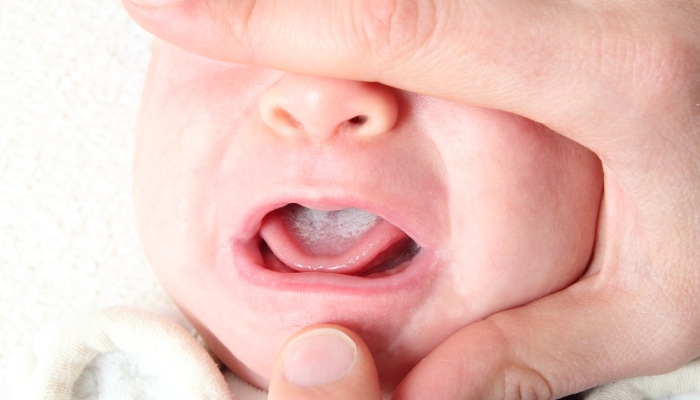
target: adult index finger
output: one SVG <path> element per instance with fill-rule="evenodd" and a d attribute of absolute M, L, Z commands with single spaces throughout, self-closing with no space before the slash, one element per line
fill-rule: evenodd
<path fill-rule="evenodd" d="M 399 88 L 461 101 L 479 97 L 469 94 L 474 87 L 484 86 L 494 88 L 493 79 L 497 77 L 499 85 L 509 87 L 509 98 L 516 98 L 523 89 L 513 90 L 520 80 L 532 86 L 532 72 L 527 72 L 534 58 L 550 67 L 551 58 L 571 45 L 554 43 L 552 31 L 567 33 L 569 23 L 557 23 L 562 18 L 547 18 L 560 10 L 548 9 L 541 5 L 510 1 L 469 1 L 450 0 L 438 2 L 424 0 L 326 1 L 285 2 L 281 1 L 176 0 L 168 5 L 165 0 L 123 0 L 124 7 L 138 23 L 157 36 L 188 50 L 211 58 L 240 63 L 251 63 L 292 72 L 368 81 L 377 81 Z M 542 75 L 542 66 L 538 65 L 536 75 Z M 542 26 L 540 20 L 554 21 Z M 515 75 L 523 75 L 527 79 L 518 79 Z"/>
<path fill-rule="evenodd" d="M 643 114 L 665 110 L 681 115 L 688 114 L 695 88 L 689 82 L 688 60 L 695 46 L 694 26 L 700 19 L 695 2 L 629 4 L 629 2 L 581 1 L 557 2 L 500 0 L 446 1 L 416 0 L 329 1 L 181 0 L 164 6 L 165 0 L 123 0 L 124 7 L 139 24 L 156 35 L 190 51 L 213 58 L 240 63 L 251 63 L 298 73 L 367 81 L 377 81 L 394 87 L 464 103 L 509 111 L 542 123 L 590 148 L 605 160 L 609 154 L 616 154 L 650 129 L 628 129 L 636 136 L 612 144 L 599 134 L 628 121 L 631 112 Z M 660 96 L 676 104 L 658 105 Z"/>

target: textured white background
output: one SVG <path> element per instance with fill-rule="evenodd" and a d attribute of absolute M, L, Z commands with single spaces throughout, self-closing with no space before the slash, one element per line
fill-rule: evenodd
<path fill-rule="evenodd" d="M 169 302 L 149 269 L 136 235 L 131 202 L 131 145 L 140 92 L 149 57 L 150 35 L 131 21 L 117 0 L 0 0 L 0 177 L 0 399 L 5 398 L 5 373 L 8 357 L 16 347 L 30 339 L 45 322 L 62 321 L 89 310 L 113 305 L 158 306 Z"/>

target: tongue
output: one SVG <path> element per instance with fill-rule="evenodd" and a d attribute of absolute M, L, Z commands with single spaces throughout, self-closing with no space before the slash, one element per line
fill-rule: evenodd
<path fill-rule="evenodd" d="M 260 234 L 276 257 L 283 263 L 292 269 L 301 272 L 330 272 L 344 274 L 359 274 L 375 265 L 371 262 L 388 249 L 409 238 L 404 232 L 376 215 L 352 208 L 336 211 L 322 211 L 311 209 L 295 204 L 291 204 L 267 215 L 262 222 Z"/>

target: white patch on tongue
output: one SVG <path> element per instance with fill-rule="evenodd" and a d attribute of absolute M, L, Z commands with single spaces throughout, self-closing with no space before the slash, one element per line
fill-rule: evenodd
<path fill-rule="evenodd" d="M 291 227 L 299 240 L 303 242 L 308 251 L 314 254 L 339 254 L 356 242 L 364 234 L 377 224 L 382 219 L 375 215 L 359 209 L 351 208 L 335 211 L 320 211 L 300 206 L 296 206 L 291 209 L 287 217 Z"/>

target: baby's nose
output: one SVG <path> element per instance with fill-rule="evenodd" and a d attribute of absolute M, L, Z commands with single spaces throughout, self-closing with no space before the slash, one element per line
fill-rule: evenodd
<path fill-rule="evenodd" d="M 290 138 L 306 135 L 312 142 L 322 143 L 332 139 L 339 133 L 347 133 L 364 137 L 376 136 L 390 131 L 396 123 L 397 113 L 397 100 L 393 89 L 378 83 L 360 82 L 285 73 L 283 77 L 264 92 L 259 106 L 262 119 L 279 135 Z"/>

